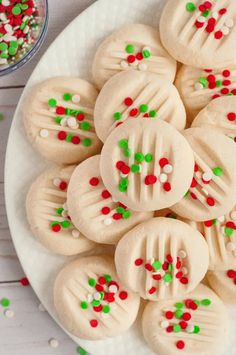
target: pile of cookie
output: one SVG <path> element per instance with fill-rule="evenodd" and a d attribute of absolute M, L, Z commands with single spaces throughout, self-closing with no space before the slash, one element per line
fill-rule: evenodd
<path fill-rule="evenodd" d="M 57 164 L 39 176 L 30 188 L 26 203 L 28 220 L 35 237 L 51 252 L 76 258 L 62 269 L 55 281 L 54 304 L 62 325 L 70 332 L 78 337 L 93 340 L 116 336 L 130 328 L 137 318 L 141 319 L 144 338 L 154 352 L 161 355 L 190 354 L 219 354 L 225 349 L 228 333 L 228 321 L 225 303 L 235 303 L 236 299 L 236 61 L 236 2 L 219 0 L 199 1 L 169 0 L 164 8 L 160 22 L 160 30 L 141 24 L 130 24 L 114 32 L 98 46 L 92 69 L 94 84 L 75 77 L 52 77 L 34 87 L 27 98 L 24 108 L 24 123 L 29 140 L 42 156 Z"/>

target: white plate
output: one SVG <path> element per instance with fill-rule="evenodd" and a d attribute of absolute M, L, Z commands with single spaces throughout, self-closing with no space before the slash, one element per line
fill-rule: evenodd
<path fill-rule="evenodd" d="M 49 164 L 42 159 L 32 148 L 26 138 L 22 121 L 22 106 L 25 97 L 34 84 L 52 76 L 61 75 L 74 75 L 91 80 L 90 70 L 93 56 L 100 41 L 114 30 L 127 23 L 142 23 L 157 26 L 159 15 L 165 0 L 99 0 L 80 15 L 59 35 L 44 55 L 34 71 L 24 91 L 15 113 L 10 133 L 7 150 L 5 172 L 5 190 L 7 211 L 11 233 L 17 253 L 26 274 L 32 286 L 39 298 L 53 318 L 59 323 L 54 308 L 52 294 L 54 280 L 58 272 L 69 259 L 64 257 L 54 255 L 46 251 L 34 238 L 26 221 L 25 208 L 25 197 L 30 184 Z M 93 342 L 79 339 L 70 335 L 74 340 L 93 355 L 149 355 L 153 354 L 145 344 L 138 323 L 132 329 L 121 336 L 111 339 Z M 231 331 L 231 338 L 234 338 L 233 329 L 236 330 L 236 308 L 231 306 L 230 311 L 232 322 Z M 235 355 L 236 337 L 227 348 L 224 355 Z"/>

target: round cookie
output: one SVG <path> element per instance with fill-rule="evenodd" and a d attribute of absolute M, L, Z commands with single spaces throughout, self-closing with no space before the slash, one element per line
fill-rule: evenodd
<path fill-rule="evenodd" d="M 182 63 L 195 67 L 202 68 L 214 67 L 219 68 L 231 64 L 235 61 L 236 55 L 235 41 L 236 39 L 236 5 L 235 1 L 227 1 L 229 2 L 211 0 L 207 1 L 169 0 L 163 10 L 160 21 L 160 34 L 162 43 L 167 50 L 174 58 Z"/>
<path fill-rule="evenodd" d="M 27 195 L 26 204 L 27 218 L 33 234 L 46 248 L 55 253 L 63 255 L 73 255 L 87 251 L 88 251 L 95 247 L 95 243 L 85 238 L 73 224 L 68 215 L 66 200 L 67 196 L 66 195 L 67 186 L 75 166 L 71 166 L 69 167 L 55 167 L 46 171 L 35 180 L 31 186 Z"/>
<path fill-rule="evenodd" d="M 186 117 L 185 109 L 178 92 L 174 85 L 159 76 L 154 76 L 147 73 L 140 72 L 133 70 L 115 75 L 109 80 L 102 89 L 96 102 L 94 114 L 94 118 L 96 131 L 100 139 L 104 142 L 112 130 L 129 118 L 139 117 L 145 119 L 161 119 L 175 126 L 179 130 L 185 129 Z"/>
<path fill-rule="evenodd" d="M 161 43 L 159 33 L 155 28 L 142 24 L 129 24 L 117 30 L 104 40 L 99 46 L 94 59 L 92 70 L 95 83 L 101 89 L 108 79 L 121 71 L 132 69 L 148 72 L 148 73 L 161 75 L 168 81 L 173 82 L 175 77 L 176 69 L 176 62 L 167 52 L 163 47 Z"/>
<path fill-rule="evenodd" d="M 219 296 L 224 302 L 234 304 L 236 303 L 236 270 L 234 269 L 227 269 L 229 270 L 217 271 L 209 271 L 207 274 L 207 281 L 209 282 L 210 286 Z"/>
<path fill-rule="evenodd" d="M 225 96 L 227 97 L 222 97 L 210 102 L 197 116 L 192 123 L 192 127 L 202 127 L 209 130 L 216 130 L 220 133 L 224 134 L 236 142 L 236 97 L 232 96 Z"/>
<path fill-rule="evenodd" d="M 158 302 L 149 302 L 144 311 L 142 321 L 142 325 L 144 337 L 150 347 L 156 354 L 169 355 L 176 355 L 180 354 L 191 355 L 215 355 L 220 354 L 225 348 L 225 344 L 228 334 L 228 320 L 226 307 L 217 295 L 210 289 L 201 283 L 194 291 L 186 295 L 184 299 L 166 300 Z"/>
<path fill-rule="evenodd" d="M 230 68 L 226 67 L 222 69 L 213 69 L 215 70 L 207 69 L 199 69 L 188 66 L 183 65 L 179 71 L 176 80 L 175 84 L 179 91 L 181 97 L 183 101 L 187 112 L 187 117 L 190 124 L 192 121 L 199 112 L 201 110 L 208 104 L 213 100 L 217 99 L 220 97 L 228 97 L 228 95 L 235 96 L 236 94 L 236 70 L 235 66 Z"/>
<path fill-rule="evenodd" d="M 72 164 L 77 163 L 99 152 L 102 145 L 95 132 L 93 117 L 94 107 L 97 96 L 97 90 L 89 83 L 78 78 L 68 77 L 55 77 L 44 81 L 34 87 L 29 94 L 25 103 L 23 112 L 25 129 L 29 140 L 42 156 L 59 164 Z"/>
<path fill-rule="evenodd" d="M 121 237 L 133 227 L 153 216 L 153 212 L 136 212 L 129 209 L 125 206 L 112 198 L 111 194 L 106 189 L 102 181 L 99 170 L 100 156 L 98 155 L 89 158 L 77 167 L 72 175 L 68 188 L 67 199 L 68 208 L 70 216 L 75 226 L 90 239 L 99 243 L 114 244 L 118 242 Z"/>
<path fill-rule="evenodd" d="M 113 197 L 134 210 L 139 211 L 152 211 L 170 206 L 179 201 L 190 186 L 193 174 L 194 164 L 193 152 L 184 137 L 172 126 L 161 120 L 141 120 L 137 118 L 125 122 L 109 135 L 102 149 L 100 165 L 101 174 L 105 187 L 112 193 Z"/>
<path fill-rule="evenodd" d="M 223 215 L 233 208 L 235 203 L 236 189 L 236 162 L 234 158 L 236 155 L 236 147 L 233 141 L 215 131 L 210 131 L 203 128 L 190 128 L 182 133 L 187 140 L 194 152 L 195 160 L 195 168 L 194 174 L 190 188 L 180 202 L 170 208 L 181 216 L 196 221 L 203 221 L 212 219 Z"/>
<path fill-rule="evenodd" d="M 71 333 L 81 338 L 93 340 L 104 339 L 104 338 L 117 336 L 131 327 L 135 320 L 139 309 L 140 299 L 136 294 L 124 287 L 117 276 L 112 258 L 108 256 L 93 256 L 78 259 L 70 263 L 62 269 L 56 279 L 54 287 L 54 304 L 60 320 L 65 329 Z"/>
<path fill-rule="evenodd" d="M 122 281 L 132 290 L 138 293 L 142 298 L 157 301 L 163 299 L 171 299 L 182 296 L 187 293 L 192 291 L 204 277 L 208 269 L 209 257 L 207 245 L 202 235 L 184 222 L 169 218 L 159 217 L 152 219 L 137 226 L 125 235 L 119 242 L 115 252 L 115 261 L 117 272 Z M 201 255 L 201 262 L 199 262 L 199 255 Z"/>

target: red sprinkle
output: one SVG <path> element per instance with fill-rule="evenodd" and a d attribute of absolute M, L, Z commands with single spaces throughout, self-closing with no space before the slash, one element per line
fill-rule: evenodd
<path fill-rule="evenodd" d="M 147 263 L 145 265 L 145 269 L 149 271 L 153 271 L 153 268 L 151 264 Z"/>
<path fill-rule="evenodd" d="M 110 212 L 110 208 L 108 207 L 103 207 L 101 211 L 102 214 L 105 215 L 109 214 Z"/>
<path fill-rule="evenodd" d="M 127 97 L 126 99 L 125 97 L 124 104 L 127 106 L 131 106 L 133 103 L 133 99 L 129 97 Z"/>
<path fill-rule="evenodd" d="M 191 192 L 190 191 L 190 196 L 195 200 L 197 200 L 197 197 L 195 193 Z"/>
<path fill-rule="evenodd" d="M 181 350 L 185 348 L 185 342 L 181 340 L 180 340 L 176 342 L 176 347 Z"/>
<path fill-rule="evenodd" d="M 214 94 L 212 97 L 212 99 L 215 99 L 220 97 L 220 95 L 218 94 Z"/>
<path fill-rule="evenodd" d="M 157 177 L 154 175 L 148 175 L 145 177 L 145 181 L 144 181 L 146 185 L 152 185 L 156 183 L 157 181 Z"/>
<path fill-rule="evenodd" d="M 164 190 L 168 192 L 171 191 L 171 184 L 169 182 L 165 182 L 163 185 Z"/>
<path fill-rule="evenodd" d="M 194 168 L 194 172 L 197 172 L 199 168 L 197 164 L 195 162 Z"/>
<path fill-rule="evenodd" d="M 106 279 L 103 277 L 99 277 L 98 279 L 98 283 L 101 285 L 105 285 L 106 283 Z"/>
<path fill-rule="evenodd" d="M 226 8 L 222 8 L 219 10 L 219 14 L 222 15 L 226 13 L 227 11 L 227 9 Z"/>
<path fill-rule="evenodd" d="M 83 113 L 79 113 L 79 115 L 78 113 L 76 117 L 78 121 L 83 121 L 85 117 L 85 115 Z"/>
<path fill-rule="evenodd" d="M 149 294 L 152 294 L 156 292 L 156 286 L 155 288 L 154 286 L 149 289 Z"/>
<path fill-rule="evenodd" d="M 159 160 L 159 164 L 162 169 L 165 165 L 169 164 L 169 160 L 166 158 L 162 158 Z"/>
<path fill-rule="evenodd" d="M 122 168 L 125 164 L 126 163 L 122 161 L 118 161 L 116 164 L 116 168 L 119 170 L 123 169 Z"/>
<path fill-rule="evenodd" d="M 129 55 L 127 58 L 128 63 L 130 63 L 130 64 L 135 62 L 136 59 L 134 55 Z"/>
<path fill-rule="evenodd" d="M 135 260 L 135 265 L 138 266 L 142 265 L 143 263 L 143 259 L 139 258 Z"/>
<path fill-rule="evenodd" d="M 104 291 L 104 287 L 101 285 L 97 283 L 95 287 L 95 289 L 99 292 L 103 292 Z"/>
<path fill-rule="evenodd" d="M 235 278 L 236 276 L 236 271 L 232 269 L 231 269 L 227 271 L 227 276 L 230 278 Z"/>
<path fill-rule="evenodd" d="M 183 273 L 184 272 L 180 271 L 176 273 L 176 278 L 179 279 L 183 277 Z"/>
<path fill-rule="evenodd" d="M 167 327 L 166 330 L 168 333 L 174 332 L 173 331 L 173 326 L 171 325 Z"/>
<path fill-rule="evenodd" d="M 173 261 L 173 259 L 171 255 L 169 253 L 166 257 L 167 261 L 170 263 L 174 262 Z"/>
<path fill-rule="evenodd" d="M 20 282 L 22 286 L 28 286 L 29 284 L 29 280 L 25 277 L 21 279 Z"/>
<path fill-rule="evenodd" d="M 136 55 L 136 59 L 140 61 L 143 60 L 143 56 L 142 52 L 138 52 Z"/>
<path fill-rule="evenodd" d="M 226 69 L 226 70 L 223 71 L 222 74 L 224 77 L 228 77 L 232 74 L 231 73 L 230 71 Z"/>
<path fill-rule="evenodd" d="M 184 321 L 180 321 L 179 324 L 181 327 L 181 329 L 186 329 L 188 325 L 188 323 Z"/>
<path fill-rule="evenodd" d="M 234 121 L 236 118 L 236 114 L 233 112 L 229 112 L 231 113 L 228 113 L 227 117 L 229 121 Z"/>
<path fill-rule="evenodd" d="M 182 315 L 182 319 L 185 321 L 189 321 L 191 318 L 191 314 L 187 312 L 186 312 Z"/>
<path fill-rule="evenodd" d="M 80 138 L 77 136 L 73 136 L 72 138 L 72 142 L 74 145 L 78 145 L 80 142 Z"/>
<path fill-rule="evenodd" d="M 130 112 L 129 114 L 131 117 L 135 117 L 138 113 L 138 109 L 137 108 L 133 108 Z"/>
<path fill-rule="evenodd" d="M 122 174 L 127 175 L 130 173 L 130 167 L 129 166 L 124 164 L 121 168 L 122 169 L 120 169 Z"/>
<path fill-rule="evenodd" d="M 195 178 L 193 177 L 191 185 L 191 188 L 195 188 L 198 184 Z"/>
<path fill-rule="evenodd" d="M 52 226 L 52 231 L 55 232 L 59 232 L 61 230 L 61 226 L 58 224 L 56 224 Z"/>
<path fill-rule="evenodd" d="M 195 25 L 197 28 L 202 28 L 204 25 L 204 23 L 202 22 L 197 21 L 196 20 Z"/>
<path fill-rule="evenodd" d="M 115 220 L 119 220 L 122 219 L 122 214 L 118 213 L 116 213 L 111 217 Z"/>
<path fill-rule="evenodd" d="M 56 107 L 56 113 L 59 115 L 64 115 L 65 113 L 65 108 L 60 106 Z"/>
<path fill-rule="evenodd" d="M 167 311 L 165 314 L 166 319 L 170 319 L 169 320 L 173 319 L 174 315 L 175 314 L 171 311 Z"/>
<path fill-rule="evenodd" d="M 67 184 L 65 181 L 61 181 L 59 185 L 59 189 L 63 191 L 66 190 L 68 185 Z"/>
<path fill-rule="evenodd" d="M 227 95 L 229 93 L 229 89 L 227 88 L 223 88 L 222 87 L 221 92 L 223 95 Z"/>
<path fill-rule="evenodd" d="M 231 80 L 223 80 L 222 83 L 224 86 L 228 86 L 231 85 Z"/>
<path fill-rule="evenodd" d="M 211 220 L 207 220 L 209 221 L 204 221 L 204 225 L 207 227 L 211 227 L 213 225 L 213 221 Z"/>
<path fill-rule="evenodd" d="M 215 201 L 214 198 L 210 197 L 207 197 L 206 201 L 208 205 L 212 207 L 213 206 L 215 205 Z"/>
<path fill-rule="evenodd" d="M 103 307 L 102 307 L 101 303 L 99 306 L 94 306 L 93 309 L 95 312 L 101 312 Z"/>
<path fill-rule="evenodd" d="M 205 1 L 204 4 L 204 5 L 207 9 L 211 9 L 212 5 L 213 4 L 209 1 Z"/>
<path fill-rule="evenodd" d="M 208 84 L 208 88 L 213 89 L 217 88 L 216 87 L 216 82 L 211 82 Z"/>
<path fill-rule="evenodd" d="M 59 134 L 57 136 L 59 140 L 65 140 L 67 135 L 65 131 L 61 131 L 57 133 Z"/>
<path fill-rule="evenodd" d="M 96 177 L 92 177 L 94 178 L 91 178 L 89 182 L 91 186 L 97 186 L 99 183 L 99 179 Z"/>
<path fill-rule="evenodd" d="M 125 291 L 121 291 L 119 294 L 119 298 L 122 300 L 123 300 L 127 299 L 128 295 L 129 294 Z"/>
<path fill-rule="evenodd" d="M 168 269 L 169 264 L 166 260 L 162 265 L 162 269 L 165 271 L 169 270 Z"/>
<path fill-rule="evenodd" d="M 216 80 L 216 79 L 215 75 L 211 74 L 207 76 L 207 80 L 210 82 L 215 82 Z"/>
<path fill-rule="evenodd" d="M 220 31 L 215 32 L 215 36 L 214 34 L 215 38 L 216 39 L 220 39 L 224 36 L 223 35 L 222 31 L 218 30 Z"/>
<path fill-rule="evenodd" d="M 162 276 L 159 274 L 153 274 L 152 277 L 153 279 L 158 281 L 162 279 Z"/>
<path fill-rule="evenodd" d="M 228 221 L 225 226 L 228 228 L 231 228 L 235 230 L 236 228 L 236 226 L 234 222 L 232 221 Z"/>
<path fill-rule="evenodd" d="M 180 277 L 180 282 L 183 284 L 188 284 L 188 278 L 184 277 L 182 277 L 181 279 Z"/>
<path fill-rule="evenodd" d="M 107 190 L 103 190 L 101 195 L 103 199 L 109 199 L 107 198 L 111 197 L 111 195 L 109 191 Z"/>
<path fill-rule="evenodd" d="M 91 320 L 90 319 L 90 323 L 91 327 L 96 328 L 98 325 L 98 321 L 95 319 Z"/>
<path fill-rule="evenodd" d="M 236 95 L 236 89 L 232 89 L 234 90 L 231 90 L 231 93 L 234 95 Z"/>

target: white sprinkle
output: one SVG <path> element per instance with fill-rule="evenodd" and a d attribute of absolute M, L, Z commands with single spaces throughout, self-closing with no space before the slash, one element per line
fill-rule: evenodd
<path fill-rule="evenodd" d="M 112 218 L 109 217 L 109 218 L 104 219 L 104 224 L 107 226 L 111 225 L 113 222 Z"/>
<path fill-rule="evenodd" d="M 108 313 L 103 313 L 102 311 L 101 316 L 102 318 L 106 319 L 110 317 Z"/>
<path fill-rule="evenodd" d="M 167 181 L 168 177 L 167 175 L 162 173 L 161 175 L 160 173 L 159 180 L 162 184 L 163 183 Z"/>
<path fill-rule="evenodd" d="M 70 128 L 74 129 L 78 128 L 78 124 L 76 118 L 74 117 L 70 117 L 68 118 L 67 119 L 67 124 Z"/>
<path fill-rule="evenodd" d="M 53 182 L 54 186 L 59 187 L 60 183 L 61 183 L 61 179 L 60 178 L 56 178 L 52 180 L 54 181 Z"/>
<path fill-rule="evenodd" d="M 224 235 L 225 235 L 225 227 L 221 227 L 221 234 Z"/>
<path fill-rule="evenodd" d="M 87 296 L 87 300 L 90 304 L 93 300 L 93 298 L 92 294 L 88 294 Z"/>
<path fill-rule="evenodd" d="M 184 267 L 180 270 L 182 271 L 184 275 L 188 274 L 188 269 L 185 267 Z"/>
<path fill-rule="evenodd" d="M 168 174 L 172 172 L 173 170 L 173 169 L 172 165 L 168 164 L 166 164 L 163 168 L 164 173 Z"/>
<path fill-rule="evenodd" d="M 44 305 L 40 303 L 38 306 L 38 308 L 41 312 L 45 312 L 46 310 L 44 306 L 42 306 Z"/>
<path fill-rule="evenodd" d="M 188 325 L 186 329 L 188 333 L 192 333 L 194 330 L 194 325 Z"/>
<path fill-rule="evenodd" d="M 231 219 L 235 221 L 236 219 L 236 211 L 232 211 L 230 214 Z"/>
<path fill-rule="evenodd" d="M 66 202 L 65 202 L 62 207 L 64 207 L 62 208 L 66 211 L 68 211 L 68 206 Z"/>
<path fill-rule="evenodd" d="M 10 24 L 6 24 L 4 27 L 4 30 L 5 28 L 6 32 L 10 32 L 12 34 L 13 33 L 12 26 Z"/>
<path fill-rule="evenodd" d="M 196 91 L 197 90 L 201 90 L 205 87 L 200 83 L 195 83 L 194 87 Z"/>
<path fill-rule="evenodd" d="M 138 67 L 139 61 L 135 59 L 136 60 L 132 63 L 130 63 L 130 66 L 136 67 L 137 65 Z"/>
<path fill-rule="evenodd" d="M 207 181 L 208 182 L 212 180 L 212 173 L 210 172 L 206 172 L 204 173 L 203 173 L 202 177 L 204 181 Z"/>
<path fill-rule="evenodd" d="M 117 293 L 118 289 L 116 285 L 111 285 L 111 287 L 110 285 L 108 289 L 109 291 L 109 292 L 113 293 Z"/>
<path fill-rule="evenodd" d="M 29 26 L 27 24 L 23 31 L 24 34 L 27 34 L 29 31 Z"/>
<path fill-rule="evenodd" d="M 75 103 L 79 103 L 81 98 L 79 94 L 76 94 L 72 96 L 72 102 Z"/>
<path fill-rule="evenodd" d="M 235 250 L 236 248 L 235 244 L 231 242 L 230 242 L 228 243 L 227 243 L 226 247 L 227 251 L 231 252 Z"/>
<path fill-rule="evenodd" d="M 24 22 L 29 19 L 29 16 L 25 15 L 22 20 Z"/>
<path fill-rule="evenodd" d="M 53 338 L 51 338 L 48 342 L 51 347 L 53 348 L 57 348 L 59 345 L 59 341 L 57 339 Z"/>
<path fill-rule="evenodd" d="M 4 315 L 8 318 L 10 318 L 14 317 L 14 311 L 10 309 L 6 309 L 4 312 Z"/>
<path fill-rule="evenodd" d="M 49 131 L 46 129 L 41 129 L 40 132 L 40 137 L 45 138 L 47 138 L 49 135 Z"/>
<path fill-rule="evenodd" d="M 121 174 L 119 175 L 123 178 L 125 178 L 129 175 L 127 174 L 119 173 Z"/>
<path fill-rule="evenodd" d="M 146 71 L 148 68 L 147 64 L 145 63 L 139 63 L 138 68 L 140 71 Z"/>
<path fill-rule="evenodd" d="M 218 12 L 215 11 L 211 13 L 213 14 L 210 16 L 217 20 L 219 16 Z"/>
<path fill-rule="evenodd" d="M 167 328 L 169 326 L 169 322 L 167 320 L 163 320 L 160 324 L 161 328 Z"/>
<path fill-rule="evenodd" d="M 161 275 L 162 276 L 164 276 L 165 272 L 165 271 L 161 269 L 161 271 L 160 269 L 157 273 Z"/>
<path fill-rule="evenodd" d="M 99 292 L 95 292 L 97 293 L 94 293 L 93 298 L 95 300 L 100 300 L 101 298 L 101 294 Z"/>
<path fill-rule="evenodd" d="M 65 117 L 63 117 L 60 122 L 60 125 L 64 127 L 68 126 L 67 125 L 67 118 Z"/>
<path fill-rule="evenodd" d="M 7 64 L 7 59 L 4 58 L 0 58 L 0 64 Z"/>
<path fill-rule="evenodd" d="M 228 27 L 227 26 L 223 26 L 221 29 L 221 30 L 223 34 L 224 35 L 228 35 L 230 31 Z"/>
<path fill-rule="evenodd" d="M 50 112 L 55 113 L 56 111 L 56 109 L 54 107 L 50 107 L 49 110 Z"/>
<path fill-rule="evenodd" d="M 75 238 L 79 238 L 80 234 L 80 233 L 77 229 L 73 229 L 72 232 L 71 231 L 73 237 Z"/>
<path fill-rule="evenodd" d="M 225 216 L 221 216 L 216 219 L 220 222 L 224 222 L 225 220 Z"/>
<path fill-rule="evenodd" d="M 2 0 L 2 5 L 7 6 L 11 5 L 10 4 L 9 0 Z"/>
<path fill-rule="evenodd" d="M 209 192 L 204 188 L 202 188 L 202 192 L 207 196 L 209 195 Z"/>
<path fill-rule="evenodd" d="M 187 256 L 186 252 L 184 250 L 180 250 L 178 253 L 178 256 L 183 259 Z"/>
<path fill-rule="evenodd" d="M 127 61 L 123 60 L 123 62 L 122 60 L 120 64 L 121 68 L 125 69 L 129 68 L 127 67 L 129 66 Z"/>
<path fill-rule="evenodd" d="M 229 18 L 229 20 L 228 18 L 225 22 L 225 24 L 228 28 L 232 28 L 234 25 L 234 20 Z"/>
<path fill-rule="evenodd" d="M 5 13 L 1 13 L 0 16 L 0 20 L 4 22 L 7 21 L 7 17 Z"/>
<path fill-rule="evenodd" d="M 67 218 L 68 216 L 68 215 L 67 211 L 64 210 L 61 215 L 63 216 L 61 217 Z"/>
<path fill-rule="evenodd" d="M 15 41 L 16 39 L 16 37 L 11 35 L 12 34 L 7 34 L 9 33 L 5 34 L 3 38 L 6 42 Z"/>
<path fill-rule="evenodd" d="M 113 197 L 112 196 L 112 201 L 116 203 L 117 202 L 119 201 L 115 198 Z"/>
<path fill-rule="evenodd" d="M 199 16 L 197 19 L 198 22 L 202 23 L 206 22 L 206 18 L 203 16 Z"/>

